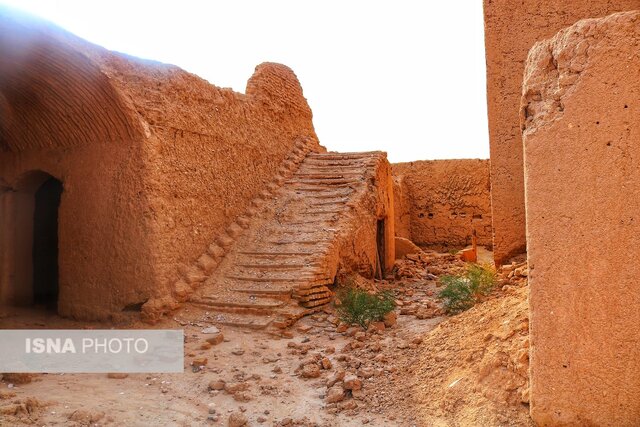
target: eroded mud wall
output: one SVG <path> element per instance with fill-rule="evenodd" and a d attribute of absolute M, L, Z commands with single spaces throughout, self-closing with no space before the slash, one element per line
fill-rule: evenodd
<path fill-rule="evenodd" d="M 3 188 L 17 189 L 25 172 L 42 170 L 63 182 L 59 227 L 60 313 L 83 318 L 105 318 L 126 308 L 137 308 L 148 299 L 170 293 L 173 284 L 186 266 L 193 265 L 208 246 L 263 192 L 300 138 L 320 150 L 311 120 L 312 116 L 294 72 L 282 65 L 269 63 L 258 66 L 247 84 L 246 95 L 217 87 L 177 67 L 114 53 L 80 39 L 48 23 L 1 8 L 0 13 L 0 141 L 0 176 Z M 17 265 L 14 252 L 2 249 L 2 263 Z M 3 190 L 2 203 L 9 199 Z"/>
<path fill-rule="evenodd" d="M 559 30 L 584 18 L 601 17 L 617 11 L 640 9 L 640 0 L 581 0 L 577 1 L 541 0 L 516 2 L 508 0 L 484 0 L 486 60 L 487 66 L 487 89 L 491 158 L 492 193 L 494 240 L 494 255 L 497 265 L 512 256 L 525 251 L 525 219 L 522 144 L 518 113 L 525 59 L 529 50 L 535 42 L 552 36 Z"/>
<path fill-rule="evenodd" d="M 364 184 L 357 189 L 359 195 L 354 199 L 358 201 L 350 207 L 350 211 L 340 223 L 339 236 L 331 257 L 329 270 L 334 274 L 339 271 L 344 272 L 355 272 L 369 278 L 373 278 L 388 272 L 393 268 L 395 259 L 395 236 L 393 180 L 390 165 L 384 152 L 374 152 L 371 156 L 374 166 L 367 175 Z"/>
<path fill-rule="evenodd" d="M 267 63 L 259 65 L 248 82 L 245 95 L 216 87 L 202 79 L 177 68 L 160 64 L 149 65 L 135 60 L 124 62 L 112 57 L 104 65 L 122 91 L 132 94 L 133 103 L 148 126 L 150 136 L 144 148 L 150 173 L 147 189 L 153 215 L 150 219 L 153 230 L 153 257 L 158 283 L 170 284 L 179 278 L 181 270 L 188 268 L 229 225 L 250 206 L 251 200 L 257 197 L 273 179 L 285 158 L 293 149 L 296 141 L 303 139 L 317 142 L 312 123 L 312 115 L 296 76 L 288 67 L 279 64 Z"/>
<path fill-rule="evenodd" d="M 134 112 L 95 64 L 73 47 L 74 37 L 41 21 L 14 15 L 0 8 L 0 111 L 0 174 L 7 190 L 2 195 L 2 287 L 8 303 L 16 294 L 29 295 L 21 290 L 30 285 L 33 196 L 45 173 L 59 179 L 64 186 L 59 211 L 59 313 L 80 318 L 103 318 L 127 304 L 145 298 L 145 287 L 153 285 L 155 276 L 149 255 L 148 236 L 151 231 L 144 220 L 150 209 L 143 192 L 146 176 L 141 147 L 142 129 L 132 117 Z"/>
<path fill-rule="evenodd" d="M 640 145 L 640 12 L 627 12 L 603 18 L 581 21 L 546 41 L 536 44 L 529 54 L 524 82 L 521 113 L 524 127 L 525 173 L 529 270 L 531 339 L 531 415 L 540 426 L 564 425 L 635 426 L 640 418 L 640 339 L 640 295 L 638 281 L 637 238 L 640 233 Z"/>
<path fill-rule="evenodd" d="M 441 246 L 460 247 L 471 243 L 471 238 L 474 228 L 477 234 L 478 244 L 490 246 L 492 241 L 489 166 L 489 160 L 447 160 L 421 161 L 392 164 L 395 182 L 401 182 L 400 191 L 396 198 L 396 217 L 403 223 L 402 217 L 408 212 L 408 221 L 409 237 L 415 244 L 426 246 Z"/>
<path fill-rule="evenodd" d="M 408 239 L 410 239 L 410 207 L 409 203 L 408 190 L 403 178 L 393 176 L 393 183 L 395 231 L 396 236 Z"/>

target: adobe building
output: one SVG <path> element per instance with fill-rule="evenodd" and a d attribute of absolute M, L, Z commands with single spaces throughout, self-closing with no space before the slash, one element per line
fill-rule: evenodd
<path fill-rule="evenodd" d="M 529 51 L 536 41 L 551 37 L 558 31 L 584 18 L 601 17 L 620 11 L 640 9 L 640 0 L 582 0 L 578 1 L 540 0 L 532 1 L 484 0 L 486 62 L 487 66 L 487 90 L 490 143 L 492 199 L 494 239 L 494 257 L 497 265 L 526 250 L 525 227 L 525 205 L 522 143 L 520 127 L 519 108 L 525 60 Z"/>
<path fill-rule="evenodd" d="M 489 160 L 473 159 L 457 159 L 453 160 L 437 160 L 397 163 L 392 165 L 394 180 L 395 225 L 396 235 L 410 240 L 420 246 L 427 247 L 459 249 L 471 244 L 473 234 L 476 233 L 477 243 L 490 248 L 492 244 L 492 229 Z"/>
<path fill-rule="evenodd" d="M 259 64 L 247 84 L 245 95 L 217 87 L 174 66 L 113 53 L 47 23 L 0 6 L 0 252 L 0 303 L 15 305 L 44 303 L 57 307 L 59 314 L 84 319 L 102 319 L 125 310 L 142 310 L 154 318 L 184 300 L 211 275 L 240 234 L 251 227 L 252 216 L 259 215 L 258 207 L 267 204 L 307 157 L 324 153 L 313 130 L 312 115 L 295 74 L 286 66 L 270 63 Z M 388 198 L 380 205 L 372 202 L 363 214 L 373 218 L 364 234 L 393 236 L 393 221 L 376 225 L 392 212 L 392 199 Z M 358 160 L 375 188 L 387 158 L 382 153 L 374 163 Z M 369 255 L 369 272 L 384 267 L 380 255 Z M 383 245 L 378 253 L 394 253 Z M 378 187 L 391 188 L 383 181 Z"/>
<path fill-rule="evenodd" d="M 640 196 L 640 11 L 613 14 L 604 18 L 582 20 L 533 46 L 526 62 L 520 112 L 523 130 L 530 298 L 530 343 L 531 415 L 536 425 L 637 426 L 640 418 L 640 305 L 638 251 Z"/>

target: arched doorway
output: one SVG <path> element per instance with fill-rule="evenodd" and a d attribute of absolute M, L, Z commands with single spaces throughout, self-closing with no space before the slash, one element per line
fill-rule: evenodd
<path fill-rule="evenodd" d="M 62 181 L 42 171 L 32 171 L 23 175 L 12 187 L 4 188 L 0 195 L 0 262 L 3 271 L 0 277 L 0 303 L 5 305 L 26 306 L 36 306 L 57 310 L 59 277 L 58 272 L 58 215 L 63 189 Z"/>

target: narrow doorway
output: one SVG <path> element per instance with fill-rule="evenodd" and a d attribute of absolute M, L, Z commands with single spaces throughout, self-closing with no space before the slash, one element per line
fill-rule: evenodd
<path fill-rule="evenodd" d="M 35 193 L 35 200 L 33 220 L 33 242 L 32 251 L 33 273 L 33 303 L 39 305 L 43 305 L 49 309 L 57 309 L 59 283 L 58 282 L 58 215 L 61 196 L 63 189 L 62 183 L 55 178 L 51 177 L 42 183 Z"/>
<path fill-rule="evenodd" d="M 386 270 L 385 259 L 386 259 L 385 242 L 385 221 L 386 220 L 382 219 L 377 220 L 376 243 L 377 252 L 378 260 L 378 275 L 380 279 L 384 279 L 384 274 Z"/>

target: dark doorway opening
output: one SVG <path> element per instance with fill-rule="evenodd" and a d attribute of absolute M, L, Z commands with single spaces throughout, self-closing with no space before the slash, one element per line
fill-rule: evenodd
<path fill-rule="evenodd" d="M 58 293 L 58 215 L 61 196 L 63 190 L 62 183 L 58 180 L 52 177 L 46 180 L 35 192 L 35 201 L 33 223 L 33 245 L 32 249 L 33 269 L 33 299 L 35 304 L 43 305 L 51 309 L 57 309 Z"/>
<path fill-rule="evenodd" d="M 378 275 L 380 279 L 384 279 L 384 274 L 386 270 L 385 261 L 386 257 L 385 248 L 385 221 L 386 220 L 382 219 L 377 220 L 376 242 L 378 261 Z"/>

